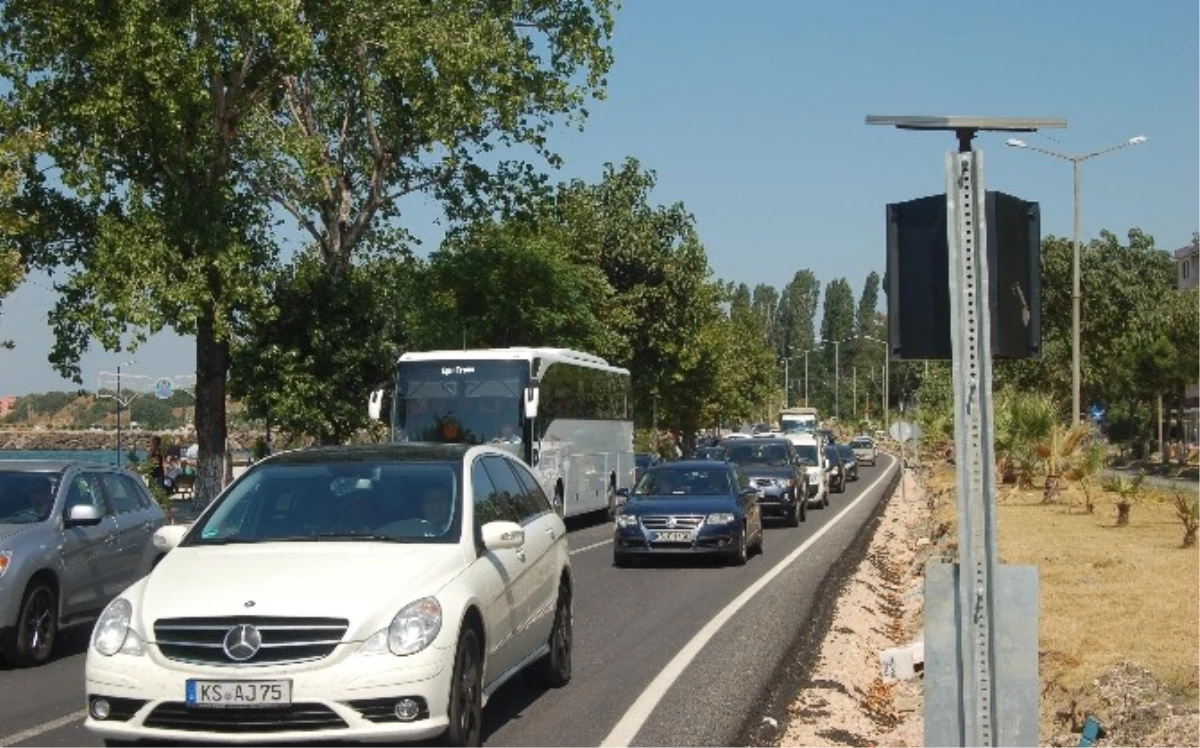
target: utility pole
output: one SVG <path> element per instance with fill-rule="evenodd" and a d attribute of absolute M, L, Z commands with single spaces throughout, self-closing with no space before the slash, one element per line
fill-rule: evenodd
<path fill-rule="evenodd" d="M 867 125 L 886 125 L 908 130 L 947 130 L 954 133 L 959 147 L 945 156 L 945 210 L 949 271 L 949 318 L 952 360 L 959 543 L 956 563 L 931 562 L 926 565 L 925 598 L 925 744 L 932 746 L 1030 746 L 1038 741 L 1039 688 L 1038 667 L 1038 568 L 999 563 L 995 474 L 991 330 L 989 295 L 989 238 L 983 156 L 971 146 L 978 131 L 1028 132 L 1047 127 L 1066 127 L 1066 120 L 980 117 L 867 116 Z"/>
<path fill-rule="evenodd" d="M 1072 303 L 1072 406 L 1071 425 L 1078 425 L 1082 416 L 1081 387 L 1081 268 L 1082 239 L 1081 218 L 1081 166 L 1084 161 L 1131 146 L 1143 144 L 1148 140 L 1145 136 L 1134 136 L 1119 144 L 1087 153 L 1068 154 L 1030 145 L 1020 139 L 1008 139 L 1007 146 L 1029 150 L 1070 162 L 1073 167 L 1073 214 Z"/>

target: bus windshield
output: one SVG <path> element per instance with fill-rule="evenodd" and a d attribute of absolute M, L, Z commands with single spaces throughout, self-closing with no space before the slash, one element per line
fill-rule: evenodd
<path fill-rule="evenodd" d="M 529 378 L 529 363 L 522 361 L 451 360 L 447 361 L 405 361 L 399 365 L 394 418 L 394 440 L 449 443 L 514 445 L 512 451 L 519 456 L 523 430 L 523 394 Z"/>

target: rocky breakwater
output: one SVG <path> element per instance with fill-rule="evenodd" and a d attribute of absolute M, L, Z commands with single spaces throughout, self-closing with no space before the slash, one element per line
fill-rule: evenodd
<path fill-rule="evenodd" d="M 31 451 L 52 450 L 95 450 L 114 449 L 116 442 L 116 431 L 112 430 L 11 429 L 0 431 L 0 450 L 27 450 Z M 123 449 L 129 450 L 148 451 L 154 432 L 139 430 L 127 430 L 122 432 L 121 440 Z M 238 450 L 250 449 L 256 437 L 261 436 L 261 431 L 230 432 L 229 437 L 229 447 Z M 170 444 L 173 439 L 186 447 L 195 441 L 195 434 L 181 435 L 162 433 L 164 444 Z"/>

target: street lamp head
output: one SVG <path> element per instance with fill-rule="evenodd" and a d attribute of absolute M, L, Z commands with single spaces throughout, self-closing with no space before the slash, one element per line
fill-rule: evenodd
<path fill-rule="evenodd" d="M 1148 139 L 1144 136 L 1139 135 L 1131 138 L 1127 141 L 1129 145 L 1136 145 L 1145 143 Z"/>
<path fill-rule="evenodd" d="M 1006 145 L 1017 148 L 1026 148 L 1027 144 L 1022 140 L 1013 138 L 1015 139 L 1009 139 L 1006 141 Z"/>

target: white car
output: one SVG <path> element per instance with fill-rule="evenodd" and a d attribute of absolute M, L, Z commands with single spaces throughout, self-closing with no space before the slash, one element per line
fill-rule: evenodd
<path fill-rule="evenodd" d="M 829 483 L 828 466 L 823 445 L 823 440 L 812 434 L 792 433 L 787 436 L 792 441 L 799 460 L 803 461 L 808 480 L 809 491 L 808 496 L 810 505 L 814 504 L 818 507 L 829 507 Z"/>
<path fill-rule="evenodd" d="M 526 466 L 503 451 L 485 446 L 393 444 L 322 448 L 281 453 L 252 466 L 189 528 L 167 526 L 154 539 L 167 554 L 154 570 L 108 605 L 96 625 L 86 659 L 86 728 L 112 744 L 137 740 L 277 744 L 316 741 L 397 742 L 439 737 L 454 745 L 479 745 L 483 708 L 492 692 L 525 668 L 536 682 L 557 688 L 571 679 L 572 581 L 564 523 Z"/>

